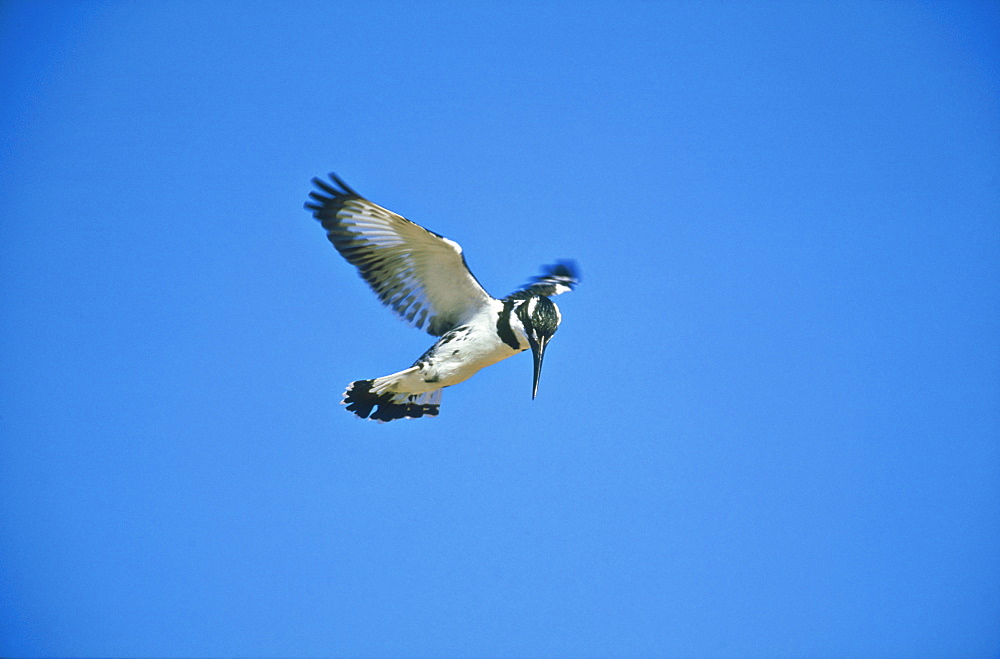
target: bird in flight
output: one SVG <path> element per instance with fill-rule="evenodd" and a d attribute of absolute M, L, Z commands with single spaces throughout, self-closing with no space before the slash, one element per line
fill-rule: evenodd
<path fill-rule="evenodd" d="M 536 396 L 545 348 L 562 321 L 558 307 L 548 298 L 573 289 L 581 281 L 575 264 L 567 259 L 545 267 L 542 274 L 502 300 L 489 296 L 468 268 L 460 245 L 366 199 L 331 172 L 329 182 L 319 178 L 311 179 L 316 187 L 305 206 L 322 225 L 335 248 L 359 273 L 383 303 L 409 324 L 439 338 L 412 366 L 396 373 L 349 384 L 342 403 L 357 416 L 385 422 L 397 419 L 438 415 L 443 388 L 463 382 L 483 368 L 530 348 L 534 359 L 532 398 Z"/>

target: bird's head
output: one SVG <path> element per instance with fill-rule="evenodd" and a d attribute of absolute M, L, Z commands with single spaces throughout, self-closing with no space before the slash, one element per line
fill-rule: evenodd
<path fill-rule="evenodd" d="M 515 312 L 523 327 L 533 354 L 534 361 L 532 399 L 536 397 L 545 347 L 558 328 L 561 321 L 561 315 L 556 305 L 547 297 L 540 295 L 531 295 L 516 307 Z"/>

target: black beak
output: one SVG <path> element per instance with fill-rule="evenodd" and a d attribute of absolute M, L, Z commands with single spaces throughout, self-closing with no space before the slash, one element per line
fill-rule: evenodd
<path fill-rule="evenodd" d="M 535 399 L 539 382 L 544 352 L 547 343 L 549 339 L 543 335 L 537 342 L 529 336 L 529 344 L 532 350 L 534 362 L 532 399 Z"/>

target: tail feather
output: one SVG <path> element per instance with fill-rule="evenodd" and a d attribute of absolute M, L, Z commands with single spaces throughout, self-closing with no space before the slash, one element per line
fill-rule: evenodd
<path fill-rule="evenodd" d="M 361 418 L 369 418 L 381 422 L 404 418 L 415 418 L 438 415 L 442 393 L 440 389 L 431 392 L 418 394 L 395 393 L 384 391 L 379 392 L 378 383 L 372 380 L 362 380 L 351 383 L 345 391 L 343 403 L 349 411 Z"/>

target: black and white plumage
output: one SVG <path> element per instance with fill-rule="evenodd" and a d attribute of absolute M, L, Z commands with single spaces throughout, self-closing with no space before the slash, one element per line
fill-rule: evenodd
<path fill-rule="evenodd" d="M 382 421 L 438 415 L 442 388 L 463 382 L 483 368 L 531 347 L 534 358 L 532 398 L 536 395 L 545 347 L 562 320 L 559 310 L 548 297 L 572 290 L 580 280 L 574 262 L 564 260 L 545 268 L 544 273 L 504 299 L 493 298 L 481 286 L 467 266 L 460 245 L 365 199 L 332 173 L 329 181 L 313 178 L 317 190 L 309 193 L 311 200 L 304 205 L 327 231 L 328 238 L 347 261 L 354 265 L 385 306 L 413 326 L 439 338 L 410 368 L 387 376 L 352 382 L 344 393 L 344 405 L 357 416 Z"/>

